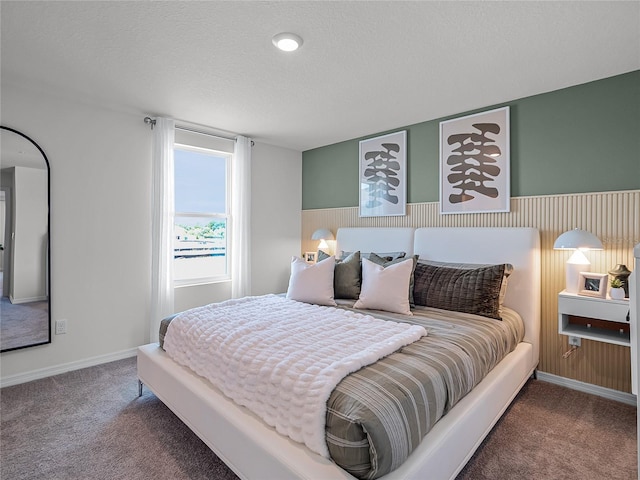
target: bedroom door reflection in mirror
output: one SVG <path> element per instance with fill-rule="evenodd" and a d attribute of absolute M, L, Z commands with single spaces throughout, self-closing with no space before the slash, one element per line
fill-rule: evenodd
<path fill-rule="evenodd" d="M 44 152 L 37 143 L 25 134 L 11 128 L 2 126 L 0 132 L 0 280 L 2 294 L 0 306 L 0 352 L 51 343 L 49 232 L 49 162 Z"/>

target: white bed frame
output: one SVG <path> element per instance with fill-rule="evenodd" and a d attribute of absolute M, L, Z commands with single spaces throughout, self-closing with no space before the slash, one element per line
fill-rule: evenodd
<path fill-rule="evenodd" d="M 336 251 L 382 252 L 405 251 L 431 260 L 473 263 L 512 263 L 515 270 L 509 280 L 505 305 L 519 312 L 525 323 L 526 333 L 524 341 L 489 373 L 482 382 L 439 421 L 401 467 L 381 478 L 387 480 L 410 479 L 453 479 L 458 474 L 522 387 L 534 372 L 538 362 L 540 325 L 540 280 L 539 235 L 537 230 L 529 228 L 344 228 L 338 230 Z M 354 478 L 332 462 L 315 454 L 302 445 L 278 434 L 245 408 L 236 405 L 206 380 L 172 361 L 156 343 L 139 347 L 138 356 L 138 375 L 140 382 L 148 387 L 242 479 L 350 479 Z"/>

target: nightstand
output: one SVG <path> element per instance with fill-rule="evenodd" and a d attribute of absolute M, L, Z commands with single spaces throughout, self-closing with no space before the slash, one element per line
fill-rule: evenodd
<path fill-rule="evenodd" d="M 573 336 L 591 340 L 626 346 L 631 346 L 630 335 L 630 318 L 629 311 L 630 307 L 629 300 L 617 300 L 585 296 L 569 293 L 563 291 L 558 294 L 558 332 L 563 335 Z"/>

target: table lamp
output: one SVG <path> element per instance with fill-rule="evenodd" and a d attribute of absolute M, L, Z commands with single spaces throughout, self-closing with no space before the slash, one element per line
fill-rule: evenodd
<path fill-rule="evenodd" d="M 566 280 L 565 291 L 569 293 L 577 293 L 579 288 L 579 272 L 590 271 L 590 263 L 583 252 L 590 250 L 602 250 L 603 246 L 600 240 L 594 234 L 580 229 L 576 228 L 562 234 L 555 240 L 553 248 L 557 250 L 575 250 L 566 263 Z"/>
<path fill-rule="evenodd" d="M 318 247 L 318 249 L 326 248 L 324 249 L 330 248 L 326 241 L 327 240 L 333 240 L 334 236 L 330 230 L 325 228 L 321 228 L 314 231 L 312 235 L 312 240 L 320 240 Z"/>

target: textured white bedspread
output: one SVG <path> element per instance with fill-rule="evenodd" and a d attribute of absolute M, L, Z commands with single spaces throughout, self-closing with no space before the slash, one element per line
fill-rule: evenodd
<path fill-rule="evenodd" d="M 193 309 L 180 314 L 170 323 L 164 342 L 164 349 L 171 358 L 206 378 L 237 403 L 247 407 L 280 433 L 306 445 L 319 454 L 329 457 L 325 439 L 326 402 L 336 385 L 347 375 L 428 334 L 422 326 L 380 320 L 370 316 L 344 310 L 301 303 L 273 295 L 230 300 Z"/>

